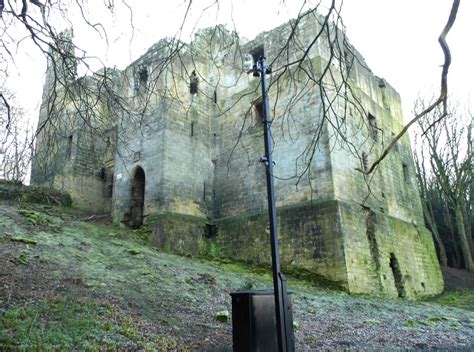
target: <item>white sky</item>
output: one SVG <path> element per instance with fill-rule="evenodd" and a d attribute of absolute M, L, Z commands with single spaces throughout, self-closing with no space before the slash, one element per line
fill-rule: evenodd
<path fill-rule="evenodd" d="M 374 73 L 386 79 L 401 95 L 406 120 L 410 117 L 414 99 L 419 94 L 426 96 L 437 94 L 443 57 L 437 38 L 447 20 L 452 0 L 344 0 L 343 18 L 350 41 L 361 53 Z M 86 50 L 88 55 L 101 57 L 102 61 L 108 65 L 123 68 L 141 55 L 152 45 L 165 36 L 181 35 L 182 40 L 188 41 L 195 25 L 200 28 L 226 22 L 230 28 L 235 28 L 243 36 L 251 39 L 262 31 L 271 29 L 295 16 L 299 9 L 300 0 L 232 0 L 220 0 L 219 7 L 215 5 L 203 13 L 201 9 L 214 4 L 214 0 L 194 0 L 184 31 L 179 31 L 188 2 L 184 0 L 165 1 L 131 0 L 134 26 L 133 37 L 130 22 L 130 12 L 122 6 L 122 1 L 116 1 L 117 17 L 113 18 L 104 11 L 98 10 L 88 11 L 93 21 L 100 21 L 108 28 L 109 46 L 97 35 L 82 26 L 74 26 L 75 43 Z M 474 46 L 471 39 L 474 34 L 474 0 L 462 0 L 457 20 L 447 38 L 452 52 L 453 59 L 448 82 L 450 92 L 461 105 L 474 111 L 474 86 L 471 82 L 474 77 Z M 28 110 L 33 118 L 37 116 L 36 110 L 40 102 L 46 61 L 31 44 L 23 43 L 15 55 L 15 62 L 19 77 L 12 73 L 8 85 L 17 92 L 18 101 Z M 81 23 L 71 6 L 71 18 L 73 23 Z"/>

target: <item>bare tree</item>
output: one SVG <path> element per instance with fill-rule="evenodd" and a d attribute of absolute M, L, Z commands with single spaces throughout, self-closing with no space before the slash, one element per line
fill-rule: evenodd
<path fill-rule="evenodd" d="M 25 181 L 28 175 L 29 169 L 29 162 L 31 155 L 31 147 L 30 143 L 32 134 L 24 115 L 23 112 L 15 102 L 14 94 L 5 90 L 2 92 L 1 97 L 4 101 L 3 105 L 0 104 L 0 179 L 19 181 Z"/>
<path fill-rule="evenodd" d="M 433 191 L 434 182 L 431 174 L 428 173 L 424 160 L 426 160 L 425 150 L 417 145 L 418 140 L 415 140 L 414 150 L 415 149 L 414 157 L 418 184 L 420 191 L 420 195 L 422 203 L 423 211 L 426 223 L 431 231 L 438 249 L 439 259 L 440 263 L 444 266 L 448 266 L 448 261 L 445 246 L 441 237 L 436 219 L 436 216 L 433 207 L 433 199 L 431 198 L 435 193 Z"/>
<path fill-rule="evenodd" d="M 472 208 L 470 196 L 470 189 L 472 182 L 472 157 L 470 136 L 472 123 L 452 109 L 444 110 L 439 107 L 418 121 L 421 132 L 417 135 L 420 142 L 418 149 L 417 164 L 419 184 L 424 195 L 425 209 L 425 215 L 437 241 L 441 242 L 432 206 L 430 204 L 433 200 L 428 198 L 427 190 L 431 188 L 441 191 L 443 198 L 444 216 L 447 223 L 454 222 L 455 232 L 461 248 L 465 268 L 470 271 L 474 270 L 472 259 L 472 241 L 471 228 Z M 418 109 L 424 110 L 423 102 L 419 102 Z"/>
<path fill-rule="evenodd" d="M 179 39 L 180 33 L 166 42 L 166 55 L 152 62 L 151 77 L 144 86 L 140 108 L 121 90 L 113 89 L 113 70 L 105 69 L 79 80 L 76 72 L 79 66 L 87 68 L 90 62 L 85 50 L 75 46 L 68 36 L 59 32 L 55 23 L 70 23 L 68 13 L 74 9 L 82 15 L 83 23 L 98 33 L 107 42 L 107 29 L 100 23 L 94 23 L 88 15 L 88 1 L 68 2 L 64 0 L 53 2 L 44 2 L 33 0 L 0 2 L 0 14 L 5 24 L 0 42 L 5 57 L 15 60 L 12 49 L 17 43 L 17 33 L 9 28 L 14 28 L 35 43 L 37 47 L 48 59 L 51 69 L 50 88 L 44 98 L 43 115 L 40 119 L 37 134 L 43 134 L 43 141 L 52 139 L 43 153 L 49 157 L 57 153 L 57 144 L 50 136 L 55 133 L 65 139 L 69 138 L 71 129 L 87 129 L 105 143 L 110 136 L 109 130 L 121 125 L 123 116 L 136 121 L 136 125 L 148 127 L 146 118 L 150 101 L 159 94 L 188 108 L 176 88 L 178 82 L 191 76 L 191 70 L 182 67 L 186 46 Z M 308 175 L 325 124 L 331 126 L 335 139 L 340 145 L 359 159 L 362 166 L 367 163 L 358 146 L 353 144 L 348 137 L 347 121 L 351 110 L 353 123 L 360 131 L 368 129 L 367 113 L 357 93 L 353 89 L 350 81 L 354 65 L 366 66 L 347 39 L 341 13 L 342 1 L 332 0 L 326 9 L 319 2 L 312 10 L 306 10 L 304 1 L 295 20 L 290 22 L 290 30 L 286 36 L 286 42 L 272 59 L 273 75 L 269 89 L 275 92 L 276 100 L 273 106 L 279 105 L 279 98 L 284 88 L 282 82 L 289 79 L 303 88 L 295 90 L 292 98 L 274 119 L 281 119 L 281 126 L 294 127 L 292 119 L 293 106 L 307 94 L 316 93 L 321 100 L 321 114 L 318 126 L 311 131 L 312 137 L 296 159 L 293 177 L 299 182 L 303 176 Z M 446 36 L 454 23 L 459 6 L 460 0 L 453 0 L 450 16 L 438 40 L 445 56 L 441 78 L 441 87 L 439 96 L 432 104 L 414 118 L 387 144 L 387 138 L 382 138 L 380 153 L 372 164 L 357 169 L 367 176 L 373 173 L 397 142 L 416 121 L 440 105 L 445 106 L 447 95 L 447 78 L 451 58 Z M 302 29 L 306 18 L 315 18 L 319 25 L 311 41 L 302 43 L 296 34 Z M 313 64 L 307 60 L 309 54 L 317 45 L 328 48 L 321 70 L 314 70 Z M 235 147 L 246 148 L 241 137 L 251 120 L 246 118 L 242 123 Z M 117 5 L 114 1 L 106 1 L 103 5 L 112 16 L 117 6 L 131 7 L 124 1 Z M 241 63 L 245 63 L 245 54 L 239 51 L 239 37 L 235 36 L 235 56 L 239 58 Z M 201 82 L 205 82 L 205 75 L 196 66 L 193 70 Z M 99 102 L 119 113 L 110 114 L 107 110 L 96 109 Z M 181 30 L 194 3 L 189 1 L 187 10 L 182 20 Z M 229 86 L 219 81 L 207 84 L 222 88 Z M 297 135 L 294 130 L 286 136 L 291 139 Z M 217 27 L 213 30 L 217 38 L 221 29 Z M 223 114 L 236 106 L 232 105 L 223 110 Z M 166 82 L 163 88 L 158 82 Z M 374 144 L 368 138 L 366 144 Z M 217 1 L 211 6 L 219 6 Z M 219 65 L 216 59 L 212 64 Z M 257 88 L 250 95 L 258 92 Z M 4 106 L 9 106 L 5 99 Z M 246 116 L 250 116 L 250 108 Z"/>
<path fill-rule="evenodd" d="M 373 172 L 381 161 L 385 159 L 388 154 L 396 145 L 402 136 L 407 132 L 410 127 L 439 106 L 442 106 L 442 113 L 436 121 L 432 121 L 432 125 L 436 124 L 447 116 L 448 83 L 448 74 L 451 63 L 451 53 L 446 40 L 446 37 L 454 24 L 456 19 L 460 4 L 460 0 L 453 0 L 452 6 L 448 20 L 439 37 L 438 40 L 444 55 L 444 62 L 442 66 L 441 82 L 439 96 L 428 106 L 423 110 L 415 115 L 392 140 L 388 146 L 384 149 L 378 158 L 374 161 L 370 167 L 364 170 L 359 168 L 359 171 L 367 174 Z"/>

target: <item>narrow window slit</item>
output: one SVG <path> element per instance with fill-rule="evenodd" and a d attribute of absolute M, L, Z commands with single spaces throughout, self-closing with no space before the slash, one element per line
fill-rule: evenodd
<path fill-rule="evenodd" d="M 190 94 L 193 95 L 197 95 L 198 93 L 198 86 L 199 80 L 195 70 L 193 70 L 190 77 L 190 86 L 189 84 Z"/>
<path fill-rule="evenodd" d="M 366 152 L 362 152 L 362 158 L 363 168 L 364 170 L 368 170 L 368 156 Z"/>
<path fill-rule="evenodd" d="M 69 159 L 71 158 L 72 154 L 72 153 L 73 135 L 69 135 L 67 139 L 66 157 Z"/>
<path fill-rule="evenodd" d="M 410 182 L 410 178 L 408 166 L 406 163 L 403 163 L 402 166 L 403 171 L 403 175 L 405 183 L 409 184 Z"/>

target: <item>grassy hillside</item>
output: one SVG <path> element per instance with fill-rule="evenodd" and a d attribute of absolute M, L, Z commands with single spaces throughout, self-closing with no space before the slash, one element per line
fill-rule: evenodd
<path fill-rule="evenodd" d="M 271 288 L 271 277 L 268 272 L 234 263 L 213 262 L 166 254 L 146 245 L 147 232 L 119 228 L 106 223 L 106 218 L 90 216 L 56 205 L 0 201 L 0 350 L 90 350 L 231 351 L 232 338 L 231 323 L 215 319 L 219 311 L 231 311 L 230 293 L 240 289 Z M 312 282 L 290 280 L 298 351 L 325 349 L 405 348 L 420 349 L 441 348 L 467 350 L 474 349 L 474 295 L 472 291 L 451 292 L 428 302 L 414 302 L 347 295 L 343 292 L 316 287 Z"/>

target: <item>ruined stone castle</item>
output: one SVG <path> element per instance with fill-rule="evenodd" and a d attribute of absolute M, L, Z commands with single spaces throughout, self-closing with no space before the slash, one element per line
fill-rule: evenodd
<path fill-rule="evenodd" d="M 442 292 L 443 283 L 431 234 L 424 225 L 409 140 L 404 136 L 373 174 L 367 176 L 355 169 L 365 169 L 403 126 L 400 96 L 385 80 L 374 75 L 361 56 L 338 29 L 333 28 L 340 50 L 331 50 L 325 35 L 314 41 L 322 22 L 316 14 L 310 14 L 297 23 L 291 21 L 248 42 L 221 26 L 199 31 L 190 44 L 164 38 L 124 70 L 103 69 L 93 75 L 77 79 L 75 57 L 63 54 L 73 49 L 71 36 L 66 32 L 61 55 L 52 53 L 48 66 L 38 129 L 38 137 L 32 171 L 32 183 L 49 185 L 70 192 L 76 206 L 96 212 L 112 212 L 114 222 L 137 228 L 144 222 L 153 229 L 151 244 L 176 253 L 231 258 L 263 265 L 270 264 L 270 251 L 264 165 L 260 161 L 263 151 L 260 80 L 247 71 L 261 55 L 265 55 L 274 70 L 268 77 L 274 147 L 276 197 L 283 271 L 307 271 L 345 287 L 349 292 L 413 298 Z"/>

